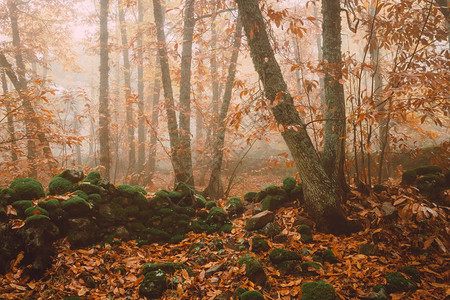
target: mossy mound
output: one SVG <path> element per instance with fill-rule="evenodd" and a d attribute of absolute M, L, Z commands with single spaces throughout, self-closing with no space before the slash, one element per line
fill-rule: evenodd
<path fill-rule="evenodd" d="M 141 274 L 145 276 L 147 274 L 150 272 L 157 271 L 159 270 L 164 272 L 168 274 L 172 274 L 177 270 L 182 268 L 180 264 L 178 264 L 171 262 L 168 262 L 164 263 L 150 263 L 146 264 L 143 266 Z"/>
<path fill-rule="evenodd" d="M 50 182 L 48 187 L 49 191 L 49 195 L 59 195 L 74 191 L 78 189 L 78 184 L 74 183 L 67 179 L 59 176 L 58 174 L 57 176 L 53 177 Z"/>
<path fill-rule="evenodd" d="M 240 296 L 240 300 L 263 300 L 266 298 L 260 292 L 256 291 L 252 290 L 254 291 L 249 291 L 243 292 Z"/>
<path fill-rule="evenodd" d="M 244 209 L 244 205 L 240 197 L 232 197 L 228 199 L 225 205 L 227 211 L 229 215 L 234 217 L 239 215 L 243 213 Z"/>
<path fill-rule="evenodd" d="M 434 174 L 442 173 L 442 168 L 438 166 L 434 165 L 424 165 L 426 166 L 421 166 L 414 169 L 417 175 L 421 175 Z"/>
<path fill-rule="evenodd" d="M 216 201 L 208 201 L 207 203 L 206 201 L 205 207 L 208 211 L 209 210 L 213 207 L 216 207 L 217 206 Z"/>
<path fill-rule="evenodd" d="M 38 225 L 43 224 L 43 222 L 50 222 L 50 218 L 48 216 L 44 215 L 31 215 L 33 216 L 29 216 L 25 221 L 25 225 L 29 227 L 32 227 Z"/>
<path fill-rule="evenodd" d="M 264 269 L 259 261 L 253 259 L 248 261 L 245 264 L 245 269 L 247 278 L 252 282 L 258 285 L 264 286 L 267 281 L 267 276 Z"/>
<path fill-rule="evenodd" d="M 88 202 L 82 198 L 75 196 L 61 202 L 61 206 L 63 210 L 67 212 L 71 218 L 78 217 L 88 216 L 90 213 L 90 207 Z"/>
<path fill-rule="evenodd" d="M 301 255 L 295 252 L 289 250 L 278 248 L 274 248 L 269 255 L 269 257 L 272 263 L 276 264 L 280 263 L 284 261 L 293 260 L 301 260 Z"/>
<path fill-rule="evenodd" d="M 360 246 L 359 253 L 364 255 L 371 256 L 375 254 L 376 252 L 376 246 L 373 244 L 367 243 Z"/>
<path fill-rule="evenodd" d="M 282 232 L 282 228 L 275 222 L 269 222 L 261 229 L 258 232 L 266 236 L 270 237 L 274 237 L 281 233 Z"/>
<path fill-rule="evenodd" d="M 82 170 L 70 169 L 66 169 L 57 176 L 59 176 L 68 180 L 74 183 L 77 183 L 83 180 L 84 174 Z"/>
<path fill-rule="evenodd" d="M 297 183 L 295 178 L 291 177 L 286 177 L 283 181 L 283 189 L 287 192 L 291 192 L 296 187 Z"/>
<path fill-rule="evenodd" d="M 402 184 L 406 185 L 410 185 L 414 183 L 417 177 L 417 174 L 415 170 L 406 170 L 402 175 Z"/>
<path fill-rule="evenodd" d="M 161 297 L 167 289 L 167 276 L 163 271 L 159 270 L 157 271 L 152 271 L 147 273 L 144 278 L 139 287 L 139 296 L 145 298 L 152 299 L 156 299 Z"/>
<path fill-rule="evenodd" d="M 89 195 L 90 194 L 100 194 L 102 195 L 106 193 L 106 191 L 105 189 L 101 187 L 88 182 L 82 182 L 78 187 L 78 189 L 84 192 Z"/>
<path fill-rule="evenodd" d="M 419 283 L 421 282 L 421 278 L 420 274 L 416 268 L 414 266 L 410 265 L 406 265 L 400 269 L 401 272 L 407 274 L 411 279 L 417 283 Z"/>
<path fill-rule="evenodd" d="M 96 185 L 100 179 L 101 177 L 101 175 L 99 171 L 93 171 L 89 173 L 88 173 L 86 177 L 84 178 L 83 182 L 91 183 L 92 184 Z"/>
<path fill-rule="evenodd" d="M 254 202 L 258 193 L 253 191 L 249 191 L 251 192 L 247 192 L 244 196 L 244 201 L 247 202 Z"/>
<path fill-rule="evenodd" d="M 35 215 L 42 215 L 49 216 L 49 212 L 46 210 L 38 206 L 32 206 L 34 207 L 30 207 L 25 210 L 25 215 L 28 217 Z"/>
<path fill-rule="evenodd" d="M 35 179 L 29 178 L 17 178 L 10 184 L 9 188 L 15 191 L 16 195 L 17 195 L 17 199 L 26 200 L 30 200 L 37 199 L 41 198 L 45 196 L 45 192 L 43 187 L 41 183 Z"/>
<path fill-rule="evenodd" d="M 384 191 L 387 191 L 388 190 L 387 186 L 380 184 L 375 184 L 373 187 L 373 191 L 378 194 L 379 194 Z"/>
<path fill-rule="evenodd" d="M 331 263 L 337 263 L 338 261 L 337 257 L 335 255 L 331 249 L 327 249 L 325 250 L 324 250 L 322 255 L 323 261 L 325 261 Z"/>
<path fill-rule="evenodd" d="M 320 280 L 321 281 L 308 282 L 304 283 L 301 288 L 302 294 L 302 300 L 334 300 L 336 296 L 335 295 L 335 291 L 334 287 L 330 284 Z"/>
<path fill-rule="evenodd" d="M 8 205 L 13 203 L 14 201 L 19 200 L 16 193 L 13 189 L 9 188 L 0 188 L 0 204 L 3 205 Z"/>
<path fill-rule="evenodd" d="M 310 268 L 317 270 L 322 269 L 326 269 L 320 263 L 316 262 L 302 262 L 300 266 L 303 272 L 308 272 Z"/>
<path fill-rule="evenodd" d="M 417 288 L 416 284 L 411 280 L 404 277 L 401 273 L 397 272 L 392 272 L 385 275 L 386 283 L 386 288 L 389 293 L 402 292 L 407 292 L 413 290 Z"/>
<path fill-rule="evenodd" d="M 270 248 L 269 244 L 268 243 L 264 238 L 259 236 L 256 236 L 252 238 L 252 252 L 257 253 L 265 252 L 269 250 Z"/>
<path fill-rule="evenodd" d="M 80 190 L 75 190 L 73 193 L 82 198 L 86 200 L 88 199 L 89 195 L 86 193 Z"/>
<path fill-rule="evenodd" d="M 33 202 L 30 200 L 19 200 L 21 201 L 16 201 L 12 203 L 12 207 L 17 211 L 19 217 L 24 217 L 25 215 L 25 210 L 31 207 L 33 207 Z"/>
<path fill-rule="evenodd" d="M 312 234 L 312 230 L 311 229 L 308 225 L 302 224 L 297 227 L 297 232 L 301 234 L 307 234 L 311 235 Z"/>

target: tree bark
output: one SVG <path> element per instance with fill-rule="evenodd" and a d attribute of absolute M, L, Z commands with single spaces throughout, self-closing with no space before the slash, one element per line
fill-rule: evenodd
<path fill-rule="evenodd" d="M 160 66 L 159 59 L 157 56 L 155 67 L 155 71 L 156 75 L 154 81 L 153 89 L 152 106 L 152 116 L 151 120 L 152 124 L 151 126 L 152 128 L 150 136 L 150 146 L 149 157 L 147 165 L 148 171 L 148 181 L 151 182 L 154 174 L 156 170 L 156 160 L 157 140 L 158 136 L 157 135 L 158 131 L 157 130 L 159 126 L 159 106 L 161 83 L 161 77 Z"/>
<path fill-rule="evenodd" d="M 14 162 L 18 160 L 18 157 L 16 151 L 17 147 L 16 146 L 16 141 L 14 125 L 14 118 L 13 116 L 9 105 L 6 106 L 7 120 L 7 126 L 11 141 L 11 160 Z M 9 93 L 8 88 L 6 77 L 4 69 L 1 74 L 2 87 L 4 95 L 6 95 Z"/>
<path fill-rule="evenodd" d="M 341 34 L 340 2 L 333 0 L 322 0 L 322 13 L 323 17 L 322 26 L 323 54 L 323 59 L 325 62 L 324 95 L 327 108 L 325 116 L 324 145 L 322 156 L 322 164 L 326 172 L 332 183 L 342 197 L 347 190 L 344 171 L 345 153 L 346 120 L 344 88 L 341 82 L 342 76 Z"/>
<path fill-rule="evenodd" d="M 276 121 L 281 129 L 281 134 L 292 155 L 304 187 L 305 208 L 315 220 L 320 230 L 336 234 L 349 232 L 353 229 L 343 213 L 339 200 L 331 182 L 322 166 L 309 136 L 306 131 L 306 127 L 294 105 L 292 97 L 289 93 L 280 68 L 276 60 L 265 29 L 265 24 L 257 0 L 237 0 L 240 15 L 242 19 L 253 63 L 265 90 L 265 95 L 270 101 L 273 106 L 272 111 Z"/>
<path fill-rule="evenodd" d="M 129 174 L 135 171 L 136 157 L 135 141 L 134 137 L 133 110 L 131 84 L 131 70 L 129 58 L 128 43 L 127 31 L 126 27 L 125 18 L 125 14 L 121 3 L 119 1 L 119 19 L 121 36 L 122 46 L 122 51 L 124 67 L 125 100 L 126 108 L 126 125 L 127 129 L 128 151 L 128 174 Z"/>
<path fill-rule="evenodd" d="M 232 54 L 230 64 L 228 71 L 228 76 L 225 87 L 225 91 L 220 112 L 218 119 L 218 129 L 215 137 L 212 160 L 211 175 L 208 185 L 203 194 L 215 200 L 222 198 L 224 192 L 221 178 L 221 174 L 223 158 L 223 148 L 225 139 L 226 127 L 225 121 L 231 100 L 234 81 L 236 73 L 236 69 L 241 42 L 242 32 L 242 23 L 238 15 L 236 26 L 236 30 L 234 38 Z"/>
<path fill-rule="evenodd" d="M 140 27 L 143 23 L 144 14 L 143 5 L 141 0 L 138 0 L 138 20 L 139 26 L 138 30 L 137 43 L 138 70 L 138 150 L 137 171 L 142 172 L 144 167 L 145 159 L 145 135 L 144 102 L 145 97 L 144 96 L 143 66 L 143 50 L 142 35 L 142 31 Z"/>
<path fill-rule="evenodd" d="M 109 0 L 100 0 L 100 75 L 99 106 L 99 134 L 100 156 L 100 164 L 105 168 L 104 175 L 106 178 L 110 178 L 111 163 L 110 150 L 110 140 L 109 125 L 110 121 L 109 106 L 109 67 L 108 63 L 109 59 L 108 46 L 108 18 Z"/>

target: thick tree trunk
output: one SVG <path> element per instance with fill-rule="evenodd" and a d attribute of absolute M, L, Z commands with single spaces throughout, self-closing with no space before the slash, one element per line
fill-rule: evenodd
<path fill-rule="evenodd" d="M 100 80 L 99 103 L 99 133 L 100 155 L 100 164 L 105 168 L 104 175 L 106 178 L 110 178 L 111 163 L 110 148 L 110 142 L 109 125 L 110 121 L 109 106 L 109 67 L 108 63 L 109 59 L 108 46 L 108 18 L 109 0 L 101 0 L 100 3 L 101 7 L 100 8 Z"/>
<path fill-rule="evenodd" d="M 217 57 L 216 53 L 217 49 L 217 33 L 215 21 L 216 19 L 216 15 L 213 15 L 213 18 L 211 20 L 211 56 L 210 63 L 212 86 L 212 116 L 211 121 L 212 121 L 211 125 L 212 135 L 209 136 L 215 139 L 216 132 L 218 127 L 219 101 L 219 87 L 218 68 Z M 216 6 L 216 1 L 213 1 L 214 11 Z"/>
<path fill-rule="evenodd" d="M 124 67 L 125 100 L 126 108 L 126 125 L 127 129 L 128 151 L 128 174 L 132 173 L 135 169 L 136 159 L 136 153 L 134 136 L 133 111 L 132 97 L 131 84 L 131 70 L 129 58 L 128 43 L 127 31 L 126 27 L 125 18 L 125 14 L 121 3 L 119 3 L 119 19 L 121 36 L 122 46 L 122 52 Z"/>
<path fill-rule="evenodd" d="M 218 119 L 218 129 L 215 137 L 212 160 L 211 176 L 207 187 L 204 192 L 204 195 L 216 200 L 220 199 L 223 195 L 223 187 L 221 179 L 221 174 L 223 158 L 223 148 L 225 139 L 226 127 L 225 121 L 231 100 L 234 81 L 236 73 L 236 67 L 241 43 L 242 29 L 242 23 L 238 15 L 232 53 L 224 95 L 220 112 Z"/>
<path fill-rule="evenodd" d="M 346 124 L 345 99 L 343 86 L 341 82 L 342 76 L 341 34 L 340 2 L 333 0 L 322 0 L 322 13 L 323 17 L 322 26 L 323 52 L 323 60 L 326 61 L 324 84 L 326 111 L 326 118 L 324 136 L 324 146 L 321 158 L 324 169 L 330 179 L 338 192 L 342 197 L 347 189 L 344 172 Z"/>
<path fill-rule="evenodd" d="M 14 118 L 13 116 L 9 105 L 6 106 L 7 120 L 7 126 L 11 141 L 11 159 L 14 163 L 18 159 L 16 151 L 17 149 L 16 144 L 16 140 L 14 124 Z M 1 73 L 1 77 L 3 93 L 6 95 L 9 93 L 8 88 L 7 80 L 6 79 L 5 71 L 3 70 Z"/>
<path fill-rule="evenodd" d="M 161 72 L 157 70 L 159 69 L 160 71 L 159 60 L 157 57 L 155 67 L 155 71 L 156 75 L 154 80 L 152 100 L 152 114 L 151 123 L 150 146 L 149 157 L 147 165 L 148 173 L 147 181 L 151 182 L 154 174 L 156 170 L 156 160 L 157 140 L 158 136 L 157 135 L 158 131 L 157 130 L 159 126 L 159 105 L 161 85 Z"/>
<path fill-rule="evenodd" d="M 251 55 L 255 68 L 264 87 L 266 97 L 273 105 L 272 112 L 282 132 L 281 133 L 291 153 L 304 186 L 305 208 L 315 220 L 320 230 L 336 234 L 348 232 L 352 229 L 341 208 L 338 197 L 329 178 L 321 164 L 310 138 L 307 133 L 305 125 L 295 107 L 291 96 L 288 91 L 287 85 L 282 75 L 281 70 L 276 60 L 265 29 L 265 24 L 257 0 L 237 0 L 240 15 L 242 19 L 250 50 Z"/>
<path fill-rule="evenodd" d="M 144 11 L 142 1 L 140 0 L 138 2 L 138 22 L 139 24 L 137 42 L 138 71 L 138 150 L 137 171 L 142 172 L 144 167 L 145 159 L 145 130 L 144 107 L 144 91 L 143 70 L 143 66 L 144 62 L 143 57 L 142 29 L 139 27 L 143 25 Z"/>

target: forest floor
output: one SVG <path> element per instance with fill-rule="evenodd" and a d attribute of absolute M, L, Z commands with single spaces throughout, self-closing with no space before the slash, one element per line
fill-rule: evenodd
<path fill-rule="evenodd" d="M 335 236 L 314 231 L 312 243 L 302 243 L 294 223 L 298 216 L 308 217 L 301 207 L 285 207 L 275 211 L 275 220 L 281 226 L 283 238 L 266 238 L 271 248 L 282 248 L 299 252 L 305 248 L 311 249 L 310 254 L 302 257 L 302 261 L 312 261 L 313 254 L 331 248 L 337 259 L 335 263 L 322 262 L 324 269 L 310 268 L 296 275 L 290 275 L 280 272 L 269 260 L 269 251 L 257 254 L 251 253 L 251 238 L 259 234 L 244 230 L 246 221 L 252 214 L 251 203 L 243 215 L 231 221 L 234 227 L 231 233 L 213 234 L 209 235 L 189 233 L 188 238 L 177 244 L 155 244 L 138 246 L 135 240 L 99 245 L 84 249 L 72 250 L 66 239 L 57 241 L 57 253 L 52 266 L 40 280 L 36 281 L 26 276 L 25 267 L 20 267 L 21 254 L 13 261 L 11 271 L 5 275 L 0 275 L 0 299 L 60 299 L 71 296 L 78 296 L 82 299 L 139 299 L 138 288 L 143 279 L 141 272 L 143 265 L 150 262 L 184 262 L 194 271 L 190 274 L 184 269 L 176 270 L 174 274 L 169 275 L 170 287 L 164 294 L 162 299 L 231 299 L 238 286 L 261 291 L 267 299 L 301 299 L 301 285 L 308 281 L 323 280 L 333 285 L 338 299 L 369 299 L 364 297 L 375 294 L 371 289 L 378 284 L 386 284 L 385 275 L 408 265 L 414 266 L 420 276 L 417 280 L 417 289 L 409 292 L 390 293 L 390 299 L 445 299 L 450 296 L 450 273 L 448 208 L 436 206 L 420 195 L 415 188 L 402 188 L 397 181 L 391 181 L 388 190 L 379 194 L 372 192 L 364 195 L 354 190 L 344 208 L 351 218 L 363 220 L 365 230 L 348 236 Z M 268 283 L 263 287 L 257 286 L 245 276 L 245 266 L 239 267 L 237 260 L 248 253 L 260 260 L 268 277 Z M 257 190 L 262 183 L 269 184 L 280 179 L 255 177 L 235 187 L 233 194 L 242 197 L 245 192 L 252 189 Z M 361 246 L 369 244 L 374 246 L 369 255 L 361 254 Z M 218 238 L 223 242 L 223 247 L 213 247 Z M 202 242 L 206 247 L 192 247 L 191 245 Z M 248 241 L 250 248 L 238 247 Z M 85 279 L 88 273 L 93 282 Z M 225 202 L 221 201 L 219 205 L 224 206 Z"/>

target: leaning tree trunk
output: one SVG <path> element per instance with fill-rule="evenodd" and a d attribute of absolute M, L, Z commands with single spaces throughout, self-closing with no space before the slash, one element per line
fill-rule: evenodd
<path fill-rule="evenodd" d="M 109 58 L 108 49 L 108 14 L 109 0 L 101 0 L 100 3 L 101 7 L 100 8 L 100 80 L 99 103 L 99 133 L 100 155 L 100 164 L 105 168 L 104 173 L 106 179 L 110 177 L 111 162 L 110 151 L 110 144 L 109 125 L 110 121 L 109 108 L 109 69 L 108 62 Z"/>
<path fill-rule="evenodd" d="M 207 187 L 204 192 L 204 195 L 217 200 L 223 196 L 223 188 L 221 178 L 221 174 L 223 158 L 223 151 L 226 129 L 226 125 L 225 121 L 231 100 L 234 81 L 236 72 L 236 68 L 241 41 L 242 31 L 242 23 L 238 15 L 237 21 L 232 53 L 224 95 L 220 112 L 218 119 L 218 129 L 215 137 L 212 160 L 211 176 Z"/>
<path fill-rule="evenodd" d="M 311 140 L 306 131 L 306 127 L 294 105 L 293 99 L 289 92 L 269 41 L 264 22 L 257 0 L 237 0 L 239 11 L 243 24 L 250 49 L 250 53 L 256 70 L 263 85 L 267 99 L 273 104 L 272 112 L 281 130 L 281 134 L 290 151 L 295 163 L 304 187 L 305 208 L 315 220 L 320 230 L 336 234 L 348 232 L 352 229 L 343 212 L 337 195 L 330 180 L 320 162 Z"/>
<path fill-rule="evenodd" d="M 142 30 L 141 26 L 143 25 L 144 12 L 143 11 L 143 5 L 141 0 L 138 0 L 138 22 L 139 26 L 138 30 L 137 43 L 138 70 L 138 150 L 137 171 L 141 173 L 143 169 L 145 161 L 145 130 L 144 107 L 144 92 L 143 69 L 144 60 L 143 57 Z"/>
<path fill-rule="evenodd" d="M 322 0 L 322 11 L 323 19 L 322 23 L 323 59 L 326 63 L 325 67 L 324 90 L 324 98 L 327 109 L 325 114 L 326 118 L 324 134 L 324 146 L 322 156 L 322 164 L 328 176 L 338 192 L 342 197 L 347 189 L 344 172 L 345 150 L 346 121 L 344 88 L 341 82 L 342 76 L 341 34 L 340 2 L 333 0 Z"/>
<path fill-rule="evenodd" d="M 126 123 L 127 129 L 128 151 L 128 174 L 135 172 L 136 157 L 136 153 L 134 137 L 133 111 L 131 91 L 131 70 L 129 58 L 128 43 L 127 33 L 125 19 L 125 14 L 121 3 L 119 1 L 119 19 L 121 36 L 122 44 L 122 51 L 124 66 L 125 99 L 126 109 Z"/>

